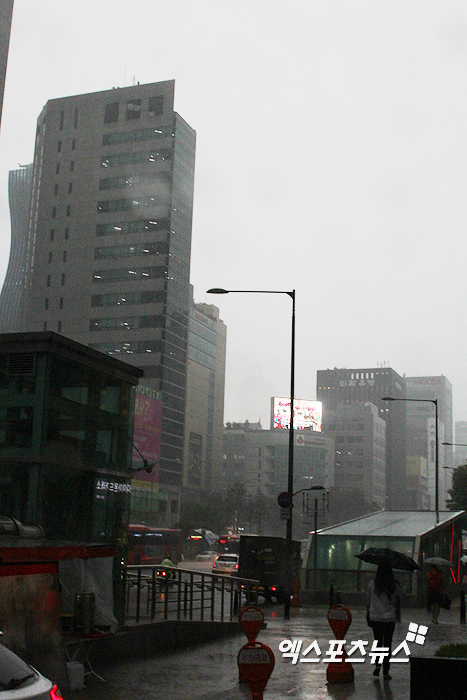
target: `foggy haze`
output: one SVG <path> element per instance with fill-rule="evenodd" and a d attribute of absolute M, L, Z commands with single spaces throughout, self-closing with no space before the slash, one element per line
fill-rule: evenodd
<path fill-rule="evenodd" d="M 113 1 L 15 0 L 0 142 L 0 284 L 7 268 L 10 238 L 7 171 L 32 161 L 37 118 L 48 99 L 141 83 L 175 79 L 175 109 L 197 132 L 197 145 L 191 278 L 197 301 L 215 304 L 227 326 L 227 356 L 225 421 L 259 420 L 269 428 L 270 397 L 290 395 L 291 298 L 286 295 L 206 295 L 208 288 L 296 290 L 296 398 L 316 399 L 316 369 L 375 367 L 385 363 L 402 375 L 445 375 L 453 385 L 454 420 L 467 420 L 467 343 L 464 234 L 467 228 L 467 6 L 459 0 L 426 1 L 372 0 L 279 3 L 274 0 L 239 0 L 234 4 L 208 0 L 155 3 L 151 0 Z"/>

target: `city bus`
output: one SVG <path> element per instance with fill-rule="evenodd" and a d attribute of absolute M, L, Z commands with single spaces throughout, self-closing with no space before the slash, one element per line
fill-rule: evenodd
<path fill-rule="evenodd" d="M 176 566 L 183 558 L 183 535 L 182 530 L 178 529 L 153 527 L 139 524 L 130 524 L 129 529 L 128 564 L 160 564 L 164 558 L 169 557 Z"/>

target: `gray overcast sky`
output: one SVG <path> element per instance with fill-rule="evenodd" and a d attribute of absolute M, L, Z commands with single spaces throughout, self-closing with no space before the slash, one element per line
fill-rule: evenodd
<path fill-rule="evenodd" d="M 228 329 L 225 421 L 259 420 L 268 428 L 270 396 L 289 394 L 291 301 L 286 295 L 205 295 L 208 288 L 297 290 L 296 398 L 316 398 L 316 370 L 337 367 L 374 367 L 385 362 L 402 375 L 445 375 L 453 384 L 455 420 L 467 420 L 466 232 L 467 228 L 467 4 L 462 0 L 290 0 L 286 3 L 273 0 L 170 0 L 79 0 L 15 0 L 0 146 L 0 282 L 7 268 L 10 234 L 7 188 L 8 170 L 32 161 L 37 116 L 48 99 L 139 83 L 176 79 L 176 109 L 198 133 L 191 277 L 197 300 L 216 304 Z"/>

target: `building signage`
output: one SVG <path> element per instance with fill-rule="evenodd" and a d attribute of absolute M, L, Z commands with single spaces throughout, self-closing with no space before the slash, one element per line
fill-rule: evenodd
<path fill-rule="evenodd" d="M 133 467 L 140 466 L 143 471 L 142 454 L 150 465 L 154 465 L 152 471 L 149 475 L 145 471 L 135 473 L 134 478 L 145 481 L 158 482 L 159 478 L 158 462 L 160 458 L 160 450 L 162 415 L 162 402 L 156 397 L 161 394 L 145 386 L 138 386 L 135 398 L 135 408 L 133 442 L 135 448 L 132 455 Z"/>
<path fill-rule="evenodd" d="M 322 428 L 322 402 L 316 401 L 298 399 L 294 399 L 294 430 L 301 430 L 309 429 L 313 431 L 321 432 Z M 273 397 L 271 402 L 272 406 L 272 428 L 289 429 L 290 419 L 290 398 L 285 398 Z"/>
<path fill-rule="evenodd" d="M 116 493 L 131 494 L 131 485 L 126 483 L 114 481 L 108 481 L 104 479 L 96 479 L 95 486 L 96 498 L 101 500 L 105 499 L 108 493 Z"/>

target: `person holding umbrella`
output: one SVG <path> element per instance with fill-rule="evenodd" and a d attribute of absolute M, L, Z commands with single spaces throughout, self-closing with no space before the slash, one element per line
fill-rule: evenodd
<path fill-rule="evenodd" d="M 369 625 L 380 648 L 384 647 L 389 649 L 389 654 L 383 658 L 383 677 L 386 681 L 391 679 L 389 672 L 392 641 L 397 617 L 396 612 L 396 601 L 398 596 L 402 594 L 402 590 L 396 580 L 391 565 L 386 561 L 382 561 L 378 566 L 376 577 L 369 582 L 367 593 L 367 606 Z M 372 675 L 379 676 L 381 668 L 377 663 Z"/>
<path fill-rule="evenodd" d="M 432 562 L 426 576 L 428 588 L 428 609 L 432 614 L 432 621 L 434 624 L 438 624 L 438 618 L 444 590 L 444 575 L 437 565 Z"/>

